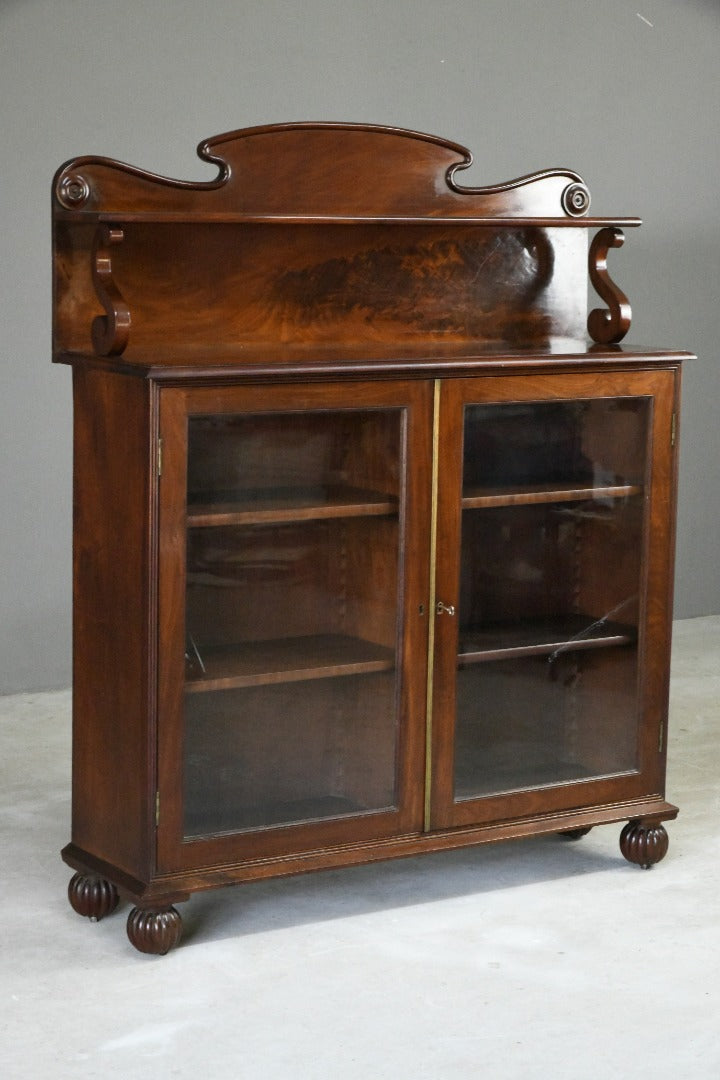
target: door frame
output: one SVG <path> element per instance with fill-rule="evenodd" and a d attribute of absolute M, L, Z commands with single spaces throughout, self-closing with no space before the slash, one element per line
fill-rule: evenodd
<path fill-rule="evenodd" d="M 163 387 L 160 391 L 160 436 L 162 440 L 162 474 L 159 485 L 158 628 L 158 775 L 157 870 L 166 873 L 293 855 L 324 848 L 415 833 L 422 831 L 427 638 L 429 619 L 426 612 L 429 576 L 429 552 L 424 539 L 429 533 L 432 384 L 426 380 L 296 384 Z M 183 839 L 183 737 L 187 452 L 188 416 L 213 414 L 332 411 L 355 411 L 391 408 L 405 411 L 400 467 L 403 480 L 399 527 L 399 576 L 398 679 L 397 806 L 391 810 L 369 811 L 355 816 Z"/>
<path fill-rule="evenodd" d="M 437 502 L 435 593 L 440 603 L 459 610 L 463 418 L 465 405 L 564 401 L 623 397 L 650 398 L 651 413 L 648 434 L 638 650 L 638 769 L 618 774 L 454 801 L 454 755 L 458 620 L 443 613 L 435 616 L 432 670 L 431 769 L 426 830 L 485 824 L 533 815 L 622 802 L 663 793 L 667 692 L 672 610 L 673 520 L 675 457 L 672 434 L 678 389 L 678 370 L 636 369 L 605 372 L 576 371 L 565 374 L 491 376 L 443 381 L 439 413 L 440 477 Z"/>

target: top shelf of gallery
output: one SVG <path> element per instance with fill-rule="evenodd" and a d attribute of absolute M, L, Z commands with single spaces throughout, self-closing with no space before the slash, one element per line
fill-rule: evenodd
<path fill-rule="evenodd" d="M 56 208 L 54 214 L 55 220 L 89 224 L 125 225 L 134 223 L 145 224 L 236 224 L 259 225 L 328 225 L 449 226 L 567 228 L 639 227 L 643 222 L 638 217 L 582 217 L 500 216 L 496 217 L 478 216 L 434 216 L 430 214 L 418 216 L 362 215 L 251 214 L 246 212 L 150 211 L 104 212 L 84 210 L 65 210 Z"/>

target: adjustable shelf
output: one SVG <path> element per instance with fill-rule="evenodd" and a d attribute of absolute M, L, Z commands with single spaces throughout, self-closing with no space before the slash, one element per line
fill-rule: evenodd
<path fill-rule="evenodd" d="M 458 658 L 459 666 L 529 656 L 550 655 L 563 652 L 603 648 L 629 644 L 637 639 L 633 628 L 620 624 L 596 619 L 589 615 L 570 615 L 556 618 L 523 623 L 519 625 L 498 625 L 474 628 L 461 631 Z"/>
<path fill-rule="evenodd" d="M 623 483 L 600 486 L 581 484 L 570 486 L 566 483 L 525 484 L 516 486 L 486 487 L 468 488 L 462 496 L 462 509 L 473 509 L 519 505 L 543 504 L 619 498 L 625 498 L 641 494 L 643 490 L 642 485 Z"/>
<path fill-rule="evenodd" d="M 189 693 L 246 688 L 273 684 L 315 680 L 393 670 L 395 665 L 394 649 L 344 635 L 313 635 L 313 636 L 244 643 L 228 646 L 204 648 L 189 653 L 188 664 L 191 669 L 187 674 L 185 689 Z"/>
<path fill-rule="evenodd" d="M 587 777 L 587 770 L 577 763 L 562 760 L 530 761 L 520 764 L 515 759 L 511 762 L 499 762 L 486 760 L 483 764 L 482 780 L 480 780 L 477 771 L 468 770 L 467 776 L 460 773 L 455 779 L 455 798 L 457 802 L 496 795 L 501 792 L 523 791 L 553 785 L 575 782 Z"/>
<path fill-rule="evenodd" d="M 232 807 L 222 812 L 207 807 L 207 799 L 197 798 L 198 806 L 190 808 L 186 824 L 187 836 L 203 837 L 241 830 L 259 829 L 302 821 L 306 823 L 366 812 L 366 808 L 342 796 L 319 795 L 313 798 L 266 802 L 246 807 Z"/>
<path fill-rule="evenodd" d="M 212 501 L 190 500 L 188 507 L 187 523 L 189 527 L 207 527 L 233 525 L 269 524 L 340 518 L 396 515 L 398 508 L 398 499 L 390 495 L 350 487 L 328 486 L 308 488 L 278 488 L 219 493 Z"/>

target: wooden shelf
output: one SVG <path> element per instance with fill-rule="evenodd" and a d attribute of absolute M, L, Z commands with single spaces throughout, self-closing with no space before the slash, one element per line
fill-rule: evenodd
<path fill-rule="evenodd" d="M 459 666 L 467 666 L 472 664 L 530 656 L 550 655 L 554 653 L 601 648 L 628 644 L 636 641 L 636 634 L 633 628 L 626 625 L 602 621 L 589 615 L 571 615 L 552 619 L 519 624 L 502 624 L 461 631 L 458 658 Z"/>
<path fill-rule="evenodd" d="M 454 801 L 459 802 L 470 799 L 486 797 L 517 791 L 580 781 L 589 777 L 587 768 L 580 764 L 559 760 L 529 761 L 520 766 L 516 760 L 502 763 L 490 760 L 461 768 L 455 779 Z"/>
<path fill-rule="evenodd" d="M 197 807 L 191 806 L 188 811 L 184 832 L 186 838 L 195 838 L 223 833 L 304 823 L 368 812 L 366 808 L 342 796 L 330 795 L 279 802 L 266 802 L 258 805 L 224 808 L 220 811 L 212 805 L 213 793 L 209 791 L 204 799 L 196 797 Z"/>
<path fill-rule="evenodd" d="M 394 649 L 344 635 L 316 635 L 304 637 L 244 643 L 228 646 L 199 649 L 202 665 L 193 655 L 187 664 L 193 668 L 187 673 L 185 688 L 188 693 L 244 688 L 283 683 L 323 679 L 393 670 L 395 664 Z"/>
<path fill-rule="evenodd" d="M 264 524 L 350 517 L 385 516 L 397 513 L 399 501 L 395 497 L 377 492 L 347 487 L 329 486 L 309 488 L 278 488 L 219 493 L 216 499 L 210 502 L 189 501 L 187 523 L 189 527 L 207 527 L 229 525 Z"/>
<path fill-rule="evenodd" d="M 473 509 L 517 505 L 543 504 L 628 497 L 641 494 L 643 489 L 642 485 L 622 483 L 600 486 L 590 486 L 580 483 L 576 484 L 566 482 L 555 484 L 527 484 L 519 486 L 487 487 L 467 488 L 462 499 L 462 509 Z"/>
<path fill-rule="evenodd" d="M 244 225 L 294 225 L 309 226 L 328 225 L 447 226 L 569 228 L 639 227 L 643 221 L 636 216 L 614 217 L 577 217 L 505 215 L 492 217 L 472 215 L 432 215 L 346 214 L 300 214 L 254 213 L 242 211 L 165 211 L 161 210 L 139 211 L 110 211 L 68 210 L 54 208 L 54 220 L 59 221 L 121 225 L 125 224 Z"/>

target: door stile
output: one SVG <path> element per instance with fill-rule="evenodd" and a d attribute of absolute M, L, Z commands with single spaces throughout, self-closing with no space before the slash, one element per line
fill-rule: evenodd
<path fill-rule="evenodd" d="M 441 383 L 437 390 L 435 466 L 438 481 L 434 504 L 435 544 L 432 572 L 434 589 L 430 614 L 433 628 L 429 663 L 432 674 L 431 698 L 429 712 L 431 759 L 429 786 L 430 798 L 426 813 L 426 830 L 452 826 L 454 737 L 456 702 L 456 660 L 458 648 L 458 621 L 455 613 L 458 608 L 460 577 L 458 554 L 460 548 L 463 433 L 462 380 L 448 380 Z"/>
<path fill-rule="evenodd" d="M 425 788 L 423 830 L 428 833 L 431 829 L 433 761 L 433 707 L 436 583 L 437 533 L 437 511 L 439 472 L 440 421 L 440 401 L 442 382 L 435 379 L 433 388 L 431 491 L 429 561 L 428 602 L 427 609 L 428 617 L 427 672 L 426 707 Z"/>
<path fill-rule="evenodd" d="M 159 573 L 158 606 L 159 628 L 157 770 L 156 805 L 157 862 L 160 872 L 172 867 L 175 844 L 182 827 L 182 792 L 176 778 L 180 775 L 183 750 L 183 705 L 185 676 L 182 650 L 176 646 L 185 637 L 185 614 L 184 605 L 186 570 L 187 407 L 186 392 L 176 388 L 160 393 L 160 410 L 159 437 L 162 441 L 162 472 L 159 476 Z"/>
<path fill-rule="evenodd" d="M 653 373 L 652 422 L 648 435 L 648 490 L 650 494 L 646 523 L 647 531 L 644 540 L 644 558 L 645 570 L 643 624 L 645 629 L 642 654 L 640 694 L 644 707 L 639 749 L 642 770 L 648 777 L 653 790 L 664 796 L 664 776 L 667 747 L 666 729 L 667 725 L 673 597 L 674 529 L 671 524 L 675 519 L 677 449 L 672 416 L 677 415 L 680 371 Z"/>

